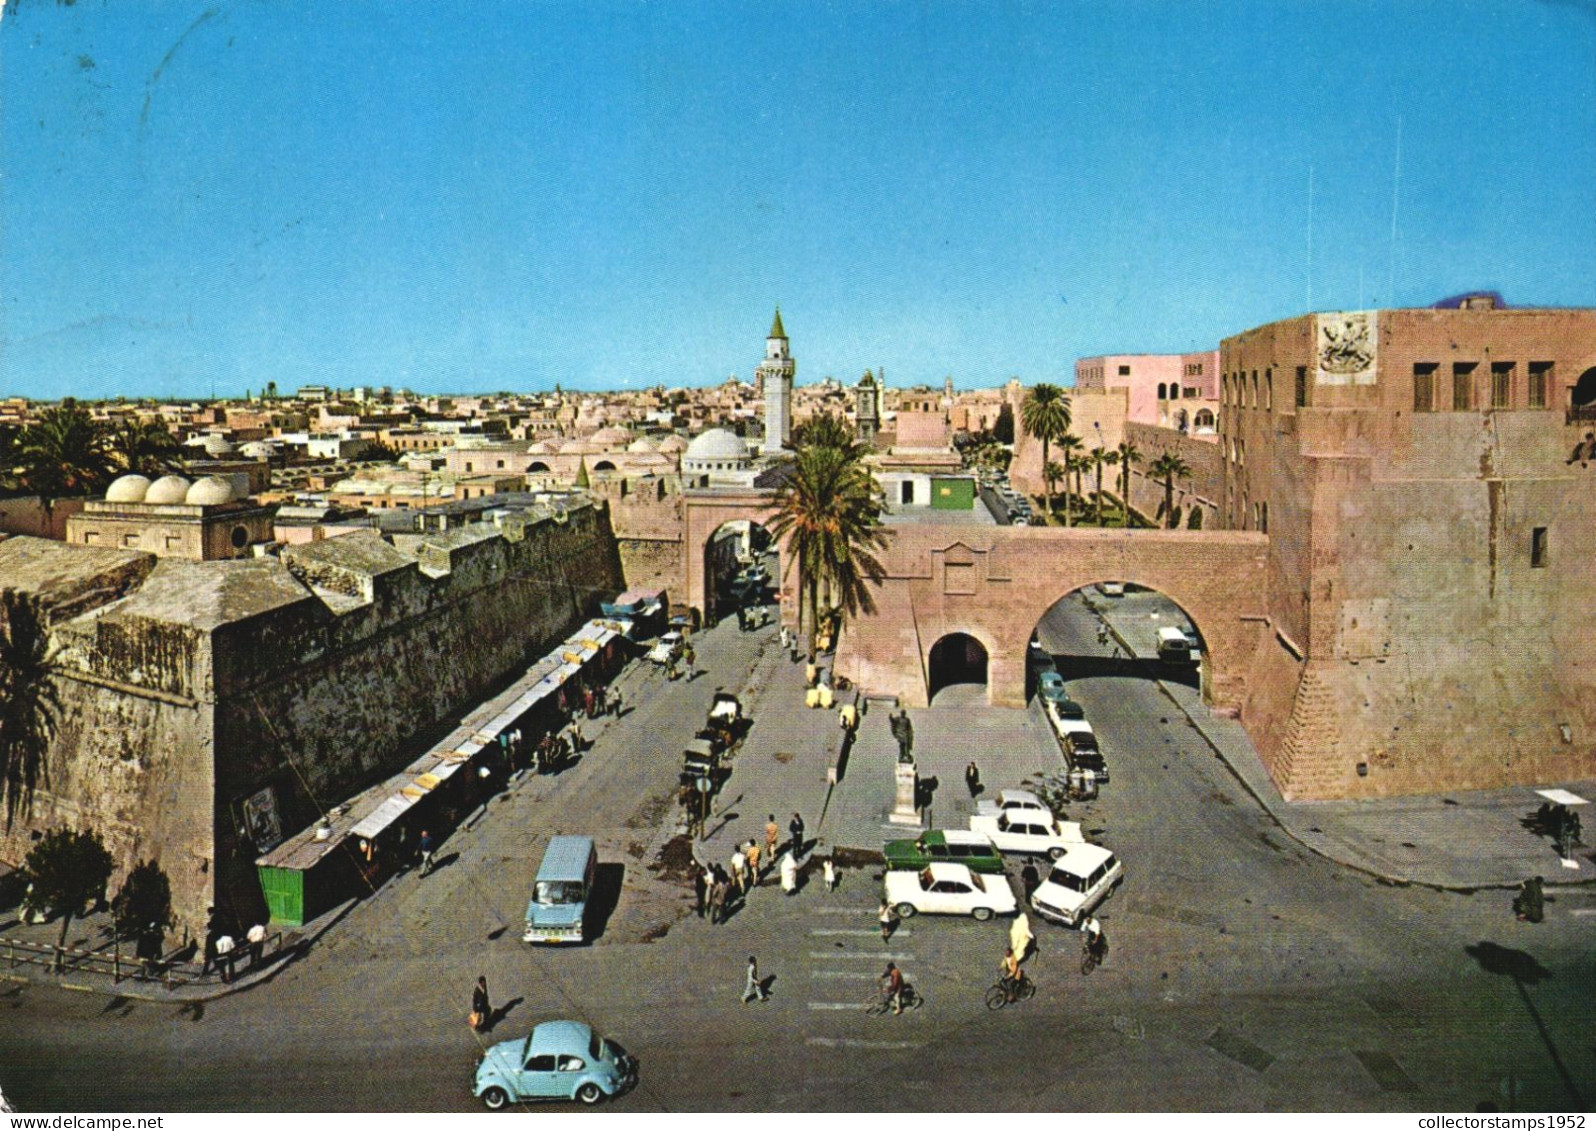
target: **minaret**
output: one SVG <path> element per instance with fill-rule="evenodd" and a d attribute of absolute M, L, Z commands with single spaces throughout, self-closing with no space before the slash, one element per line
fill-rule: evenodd
<path fill-rule="evenodd" d="M 869 446 L 874 445 L 879 429 L 880 418 L 879 405 L 879 389 L 871 372 L 868 368 L 855 390 L 856 402 L 856 434 L 859 441 Z"/>
<path fill-rule="evenodd" d="M 767 454 L 780 452 L 790 439 L 792 412 L 792 391 L 796 365 L 790 354 L 788 338 L 785 333 L 778 306 L 767 340 L 766 356 L 756 370 L 756 380 L 762 388 L 764 401 L 764 436 L 762 451 Z"/>

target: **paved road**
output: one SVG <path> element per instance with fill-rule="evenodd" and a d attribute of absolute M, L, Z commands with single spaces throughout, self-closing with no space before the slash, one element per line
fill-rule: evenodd
<path fill-rule="evenodd" d="M 1127 861 L 1127 882 L 1103 913 L 1114 946 L 1108 965 L 1084 979 L 1075 967 L 1076 935 L 1039 923 L 1038 997 L 1016 1008 L 989 1014 L 979 1002 L 1004 946 L 1005 924 L 917 917 L 884 946 L 873 922 L 878 885 L 871 871 L 847 871 L 838 893 L 760 888 L 729 924 L 716 928 L 691 916 L 684 889 L 647 868 L 671 836 L 678 743 L 698 725 L 714 686 L 756 685 L 750 698 L 797 693 L 801 676 L 774 656 L 766 634 L 738 634 L 733 622 L 706 633 L 697 651 L 711 672 L 690 684 L 666 684 L 657 669 L 633 668 L 623 683 L 632 713 L 606 728 L 581 764 L 559 777 L 532 780 L 442 847 L 459 858 L 425 881 L 406 875 L 354 909 L 309 956 L 264 986 L 200 1007 L 118 1000 L 36 986 L 0 988 L 0 1070 L 7 1096 L 24 1109 L 464 1110 L 479 1045 L 463 1024 L 471 981 L 486 972 L 497 1004 L 510 1006 L 492 1041 L 550 1016 L 583 1017 L 642 1057 L 642 1086 L 619 1105 L 625 1110 L 1071 1109 L 1460 1110 L 1494 1099 L 1504 1078 L 1520 1080 L 1519 1109 L 1584 1109 L 1596 1086 L 1588 1012 L 1596 980 L 1590 934 L 1596 897 L 1563 893 L 1540 926 L 1515 923 L 1500 892 L 1472 896 L 1379 886 L 1304 852 L 1280 836 L 1154 684 L 1093 660 L 1061 664 L 1099 732 L 1114 775 L 1100 800 L 1072 814 Z M 595 832 L 606 861 L 623 865 L 617 903 L 596 946 L 562 951 L 526 948 L 516 937 L 531 872 L 546 836 L 563 831 Z M 888 956 L 924 991 L 928 1005 L 904 1017 L 866 1018 L 860 1005 Z M 1099 651 L 1090 612 L 1067 601 L 1041 627 L 1050 649 L 1089 657 Z M 775 982 L 770 1003 L 741 1005 L 742 963 L 753 952 Z M 1002 719 L 983 715 L 987 785 L 1003 787 Z M 728 800 L 759 792 L 753 763 L 734 774 Z M 956 733 L 969 705 L 931 731 Z"/>

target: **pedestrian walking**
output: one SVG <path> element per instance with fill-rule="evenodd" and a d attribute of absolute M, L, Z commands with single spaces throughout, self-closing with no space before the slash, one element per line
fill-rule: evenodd
<path fill-rule="evenodd" d="M 806 842 L 805 835 L 805 824 L 800 814 L 795 811 L 789 824 L 789 831 L 791 836 L 790 845 L 790 851 L 794 857 L 802 854 Z"/>
<path fill-rule="evenodd" d="M 694 868 L 694 882 L 696 914 L 700 919 L 705 916 L 708 904 L 708 896 L 710 885 L 710 880 L 703 868 Z"/>
<path fill-rule="evenodd" d="M 610 713 L 617 718 L 621 716 L 623 698 L 621 689 L 617 686 L 612 686 L 610 690 L 609 699 L 609 703 Z"/>
<path fill-rule="evenodd" d="M 216 959 L 222 982 L 231 983 L 233 974 L 234 952 L 237 943 L 230 934 L 221 934 L 216 941 Z"/>
<path fill-rule="evenodd" d="M 837 884 L 837 874 L 832 857 L 827 857 L 823 863 L 823 880 L 825 888 L 828 894 L 835 891 Z"/>
<path fill-rule="evenodd" d="M 1537 876 L 1527 880 L 1522 884 L 1519 895 L 1514 900 L 1514 910 L 1518 919 L 1535 923 L 1542 922 L 1544 917 L 1543 877 Z"/>
<path fill-rule="evenodd" d="M 774 860 L 779 842 L 779 828 L 773 813 L 768 816 L 765 828 L 765 841 L 767 856 Z"/>
<path fill-rule="evenodd" d="M 753 886 L 758 886 L 761 878 L 760 865 L 760 846 L 751 838 L 747 843 L 744 851 L 748 864 Z"/>
<path fill-rule="evenodd" d="M 1024 897 L 1024 901 L 1028 903 L 1040 884 L 1040 876 L 1034 863 L 1028 861 L 1022 869 L 1020 875 Z"/>
<path fill-rule="evenodd" d="M 725 920 L 729 889 L 729 883 L 725 876 L 717 869 L 715 876 L 710 889 L 710 920 L 712 925 L 717 925 Z"/>
<path fill-rule="evenodd" d="M 799 868 L 793 851 L 790 850 L 781 857 L 780 866 L 780 880 L 783 891 L 788 896 L 795 894 L 797 887 Z"/>
<path fill-rule="evenodd" d="M 965 772 L 965 779 L 970 796 L 974 798 L 980 793 L 981 789 L 980 773 L 976 763 L 972 760 L 967 766 Z"/>
<path fill-rule="evenodd" d="M 747 889 L 747 859 L 743 846 L 739 845 L 730 859 L 730 865 L 731 877 L 737 888 L 738 894 L 742 895 Z"/>
<path fill-rule="evenodd" d="M 262 960 L 264 944 L 267 937 L 266 925 L 257 923 L 251 926 L 246 933 L 247 950 L 250 970 L 256 968 Z"/>
<path fill-rule="evenodd" d="M 887 901 L 882 900 L 878 916 L 880 924 L 883 944 L 889 942 L 898 922 L 898 917 Z"/>
<path fill-rule="evenodd" d="M 683 648 L 682 657 L 685 669 L 686 677 L 689 681 L 693 680 L 696 657 L 695 651 L 690 643 L 686 643 Z"/>
<path fill-rule="evenodd" d="M 487 1025 L 490 1013 L 490 1003 L 486 975 L 480 975 L 472 992 L 471 1009 L 468 1021 L 472 1030 L 482 1032 Z"/>
<path fill-rule="evenodd" d="M 746 977 L 745 988 L 742 998 L 744 1005 L 756 997 L 761 1001 L 767 1001 L 768 997 L 759 975 L 757 960 L 755 956 L 749 955 Z"/>
<path fill-rule="evenodd" d="M 782 625 L 779 634 L 779 640 L 781 651 L 789 651 L 791 642 L 791 634 L 789 629 L 784 625 Z"/>
<path fill-rule="evenodd" d="M 579 718 L 573 717 L 570 724 L 570 746 L 573 754 L 581 752 L 584 746 L 584 740 Z"/>
<path fill-rule="evenodd" d="M 433 868 L 433 859 L 436 847 L 436 843 L 430 831 L 423 830 L 419 839 L 420 873 L 423 877 L 430 874 Z"/>
<path fill-rule="evenodd" d="M 1030 929 L 1027 914 L 1022 910 L 1010 926 L 1010 947 L 1017 962 L 1024 962 L 1030 955 L 1035 945 L 1034 936 Z"/>

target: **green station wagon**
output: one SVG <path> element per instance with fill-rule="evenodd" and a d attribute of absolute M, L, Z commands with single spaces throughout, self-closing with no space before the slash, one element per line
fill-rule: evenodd
<path fill-rule="evenodd" d="M 987 836 L 960 830 L 932 830 L 924 833 L 916 840 L 903 839 L 886 842 L 883 852 L 889 870 L 918 870 L 934 863 L 954 863 L 966 865 L 973 873 L 1000 874 L 1006 870 L 1003 857 Z"/>

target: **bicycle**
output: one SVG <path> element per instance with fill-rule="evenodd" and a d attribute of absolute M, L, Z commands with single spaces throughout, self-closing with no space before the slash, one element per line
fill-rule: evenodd
<path fill-rule="evenodd" d="M 1099 941 L 1094 947 L 1092 934 L 1088 933 L 1083 942 L 1081 965 L 1081 975 L 1089 975 L 1091 971 L 1101 964 L 1106 957 L 1108 946 L 1106 934 L 1097 935 Z"/>
<path fill-rule="evenodd" d="M 882 988 L 873 993 L 865 1002 L 865 1011 L 868 1016 L 880 1016 L 892 1010 L 891 996 Z M 924 999 L 911 983 L 905 981 L 899 1004 L 904 1012 L 920 1008 L 924 1003 Z"/>
<path fill-rule="evenodd" d="M 985 1006 L 990 1010 L 1000 1010 L 1010 1003 L 1010 994 L 1006 978 L 1001 978 L 985 993 Z M 1014 1002 L 1029 1000 L 1036 993 L 1036 985 L 1022 969 L 1017 981 L 1014 985 L 1012 998 Z"/>

